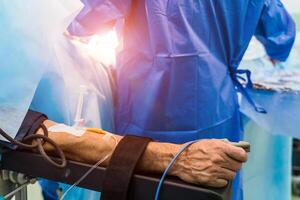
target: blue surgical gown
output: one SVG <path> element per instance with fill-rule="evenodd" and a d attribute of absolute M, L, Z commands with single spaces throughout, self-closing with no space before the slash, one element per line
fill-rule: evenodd
<path fill-rule="evenodd" d="M 237 89 L 243 94 L 247 94 L 240 84 L 240 75 L 245 72 L 237 69 L 252 36 L 255 35 L 264 45 L 269 56 L 274 59 L 282 61 L 287 58 L 293 44 L 295 35 L 295 24 L 279 0 L 151 0 L 82 0 L 85 6 L 78 15 L 68 29 L 71 34 L 79 36 L 87 36 L 104 31 L 112 27 L 119 21 L 125 21 L 122 35 L 124 48 L 118 55 L 117 70 L 117 84 L 116 127 L 119 134 L 133 134 L 151 137 L 157 140 L 179 143 L 201 138 L 227 138 L 233 141 L 239 141 L 242 137 L 242 127 L 238 110 Z M 235 188 L 234 199 L 241 199 L 240 190 Z M 253 107 L 257 107 L 253 102 Z"/>

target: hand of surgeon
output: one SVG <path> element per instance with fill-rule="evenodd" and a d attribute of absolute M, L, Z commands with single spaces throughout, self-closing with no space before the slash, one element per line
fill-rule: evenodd
<path fill-rule="evenodd" d="M 172 167 L 169 172 L 170 175 L 174 175 L 187 182 L 206 186 L 217 187 L 223 187 L 227 185 L 228 181 L 233 180 L 237 172 L 241 167 L 243 163 L 247 161 L 247 154 L 242 148 L 236 147 L 225 141 L 214 139 L 204 139 L 190 146 L 178 159 Z M 115 146 L 115 141 L 112 137 L 108 140 L 103 139 L 106 131 L 103 131 L 104 134 L 99 134 L 87 131 L 80 137 L 79 137 L 63 132 L 55 133 L 49 132 L 49 137 L 59 145 L 68 159 L 93 164 L 100 160 L 106 155 L 114 150 Z M 163 172 L 176 153 L 184 146 L 170 143 L 150 142 L 138 165 L 138 170 L 145 172 L 150 172 L 159 173 Z M 46 143 L 44 147 L 49 154 L 54 152 L 51 146 Z M 56 123 L 47 120 L 44 123 L 48 128 Z M 118 143 L 122 138 L 121 136 L 114 135 Z M 107 166 L 109 162 L 109 159 L 103 163 L 103 166 Z M 38 134 L 42 134 L 42 131 L 38 131 Z"/>

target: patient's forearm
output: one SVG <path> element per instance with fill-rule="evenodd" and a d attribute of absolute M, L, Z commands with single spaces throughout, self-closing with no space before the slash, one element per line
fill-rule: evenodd
<path fill-rule="evenodd" d="M 49 137 L 55 141 L 60 147 L 64 152 L 67 158 L 72 160 L 90 163 L 92 164 L 95 163 L 114 151 L 115 145 L 116 142 L 118 143 L 122 138 L 122 136 L 114 135 L 116 141 L 112 138 L 112 137 L 107 141 L 103 139 L 104 135 L 86 131 L 81 137 L 77 137 L 67 133 L 57 133 L 49 132 Z M 165 143 L 150 142 L 140 161 L 138 165 L 138 170 L 145 171 L 158 172 L 162 172 L 176 153 L 179 150 L 180 146 L 175 144 Z M 49 153 L 53 150 L 51 146 L 46 144 L 45 148 Z M 50 121 L 46 121 L 45 123 L 48 127 L 56 123 Z M 101 165 L 105 166 L 108 164 L 110 157 Z"/>

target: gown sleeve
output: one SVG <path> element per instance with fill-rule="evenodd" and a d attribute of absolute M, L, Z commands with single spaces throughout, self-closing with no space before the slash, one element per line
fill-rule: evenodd
<path fill-rule="evenodd" d="M 81 0 L 84 6 L 71 24 L 69 25 L 68 30 L 71 35 L 76 36 L 89 36 L 106 30 L 113 27 L 118 19 L 122 19 L 126 17 L 130 11 L 131 4 L 131 0 Z"/>
<path fill-rule="evenodd" d="M 255 36 L 264 46 L 268 55 L 273 59 L 281 61 L 285 61 L 288 57 L 294 42 L 295 38 L 295 24 L 292 18 L 288 13 L 282 3 L 278 0 L 265 0 L 265 7 L 261 15 L 257 28 Z"/>

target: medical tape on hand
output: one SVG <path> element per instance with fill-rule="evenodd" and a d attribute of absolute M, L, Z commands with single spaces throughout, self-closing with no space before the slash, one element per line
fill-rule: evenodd
<path fill-rule="evenodd" d="M 110 133 L 98 128 L 87 128 L 86 131 L 87 131 L 103 135 L 105 135 L 101 138 L 104 140 L 108 142 L 110 139 L 111 138 L 113 138 L 116 142 L 116 137 L 111 133 Z"/>
<path fill-rule="evenodd" d="M 68 133 L 77 137 L 81 137 L 85 132 L 87 130 L 83 128 L 79 129 L 78 129 L 74 127 L 68 126 L 64 124 L 56 124 L 56 125 L 49 127 L 48 130 L 50 132 L 59 133 L 63 132 Z"/>
<path fill-rule="evenodd" d="M 103 137 L 102 139 L 106 141 L 109 141 L 111 137 L 114 137 L 113 134 L 109 133 L 106 133 Z"/>

